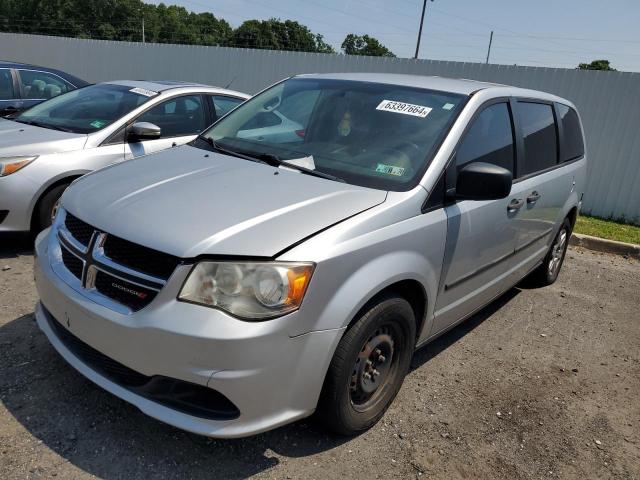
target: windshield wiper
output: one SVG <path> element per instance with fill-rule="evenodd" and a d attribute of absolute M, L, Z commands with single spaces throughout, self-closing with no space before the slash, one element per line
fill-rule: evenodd
<path fill-rule="evenodd" d="M 64 127 L 50 124 L 46 124 L 32 120 L 24 120 L 12 119 L 13 121 L 38 127 L 62 131 L 69 133 L 76 133 L 71 129 Z"/>
<path fill-rule="evenodd" d="M 346 182 L 342 178 L 304 167 L 289 162 L 285 160 L 281 160 L 277 155 L 269 153 L 252 154 L 248 154 L 240 152 L 223 147 L 210 137 L 198 136 L 197 139 L 205 142 L 215 151 L 232 156 L 252 161 L 266 164 L 271 166 L 278 167 L 282 166 L 295 169 L 305 174 L 340 182 Z"/>
<path fill-rule="evenodd" d="M 199 136 L 198 135 L 197 140 L 203 141 L 209 145 L 213 150 L 228 155 L 233 156 L 247 160 L 260 163 L 268 163 L 261 159 L 232 150 L 226 148 L 219 145 L 216 141 L 209 137 Z"/>
<path fill-rule="evenodd" d="M 270 165 L 278 167 L 281 166 L 298 170 L 302 173 L 322 178 L 345 183 L 345 180 L 339 177 L 301 166 L 286 160 L 281 160 L 277 155 L 269 153 L 263 153 L 256 156 Z"/>

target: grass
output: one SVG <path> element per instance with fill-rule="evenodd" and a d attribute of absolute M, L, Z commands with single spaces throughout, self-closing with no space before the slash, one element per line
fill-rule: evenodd
<path fill-rule="evenodd" d="M 573 231 L 577 233 L 634 244 L 640 244 L 640 226 L 631 225 L 611 220 L 604 220 L 599 218 L 586 216 L 579 216 Z"/>

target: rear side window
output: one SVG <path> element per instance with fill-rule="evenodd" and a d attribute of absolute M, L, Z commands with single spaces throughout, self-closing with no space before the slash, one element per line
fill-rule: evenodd
<path fill-rule="evenodd" d="M 511 120 L 508 105 L 504 103 L 498 103 L 485 108 L 475 119 L 460 145 L 456 155 L 456 163 L 458 171 L 468 164 L 474 162 L 485 162 L 505 168 L 513 172 L 514 160 L 514 144 Z"/>
<path fill-rule="evenodd" d="M 9 100 L 17 98 L 14 94 L 13 81 L 10 69 L 0 69 L 0 100 Z"/>
<path fill-rule="evenodd" d="M 578 115 L 576 111 L 572 108 L 562 104 L 558 104 L 557 109 L 559 116 L 559 120 L 562 125 L 564 141 L 562 147 L 562 156 L 561 161 L 569 161 L 584 156 L 584 146 L 582 132 Z"/>
<path fill-rule="evenodd" d="M 557 144 L 557 135 L 552 105 L 528 102 L 517 102 L 518 114 L 524 141 L 524 159 L 521 171 L 518 176 L 524 176 L 552 167 L 558 163 Z"/>

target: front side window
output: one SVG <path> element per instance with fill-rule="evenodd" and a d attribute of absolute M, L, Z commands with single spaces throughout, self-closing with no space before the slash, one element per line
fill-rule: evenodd
<path fill-rule="evenodd" d="M 22 86 L 23 96 L 26 99 L 47 99 L 55 97 L 61 94 L 66 93 L 72 89 L 71 85 L 66 82 L 59 76 L 45 72 L 29 70 L 18 70 Z"/>
<path fill-rule="evenodd" d="M 0 100 L 11 100 L 16 98 L 14 91 L 12 74 L 10 69 L 0 69 Z"/>
<path fill-rule="evenodd" d="M 562 162 L 569 161 L 584 156 L 584 145 L 582 131 L 577 113 L 573 108 L 559 103 L 557 107 L 559 115 L 559 120 L 562 124 L 564 141 L 562 151 Z"/>
<path fill-rule="evenodd" d="M 85 134 L 101 130 L 148 101 L 150 98 L 148 94 L 136 93 L 136 89 L 126 86 L 111 84 L 98 84 L 75 90 L 43 102 L 25 111 L 12 120 L 17 122 L 29 124 L 47 128 Z"/>
<path fill-rule="evenodd" d="M 155 106 L 137 118 L 135 122 L 149 122 L 160 127 L 162 138 L 195 135 L 202 131 L 205 127 L 205 119 L 202 98 L 200 95 L 190 95 L 177 97 L 166 101 Z"/>
<path fill-rule="evenodd" d="M 487 107 L 474 119 L 472 125 L 467 131 L 456 153 L 456 164 L 458 171 L 468 164 L 474 162 L 483 162 L 493 164 L 507 169 L 513 172 L 514 168 L 514 141 L 509 106 L 505 103 L 498 103 Z"/>
<path fill-rule="evenodd" d="M 516 104 L 524 142 L 524 161 L 519 176 L 529 175 L 551 167 L 558 163 L 557 144 L 557 135 L 552 105 L 546 104 L 520 101 Z"/>
<path fill-rule="evenodd" d="M 320 172 L 339 177 L 350 183 L 378 189 L 402 191 L 410 189 L 417 184 L 450 126 L 463 106 L 465 96 L 457 94 L 390 84 L 311 78 L 293 78 L 280 83 L 244 103 L 202 135 L 221 147 L 256 157 L 271 155 L 285 161 L 305 158 L 305 165 Z"/>

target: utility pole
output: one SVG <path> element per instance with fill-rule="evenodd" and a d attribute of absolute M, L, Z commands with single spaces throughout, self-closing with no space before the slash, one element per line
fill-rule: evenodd
<path fill-rule="evenodd" d="M 144 11 L 142 14 L 142 42 L 144 45 L 145 41 L 145 28 L 144 15 Z"/>
<path fill-rule="evenodd" d="M 419 50 L 421 39 L 426 8 L 426 6 L 427 0 L 423 0 L 423 5 L 421 17 L 420 21 L 420 25 L 418 35 L 415 54 L 414 59 L 418 59 Z"/>
<path fill-rule="evenodd" d="M 489 62 L 491 49 L 494 31 L 491 31 L 488 48 L 486 60 L 486 64 L 490 63 Z"/>

